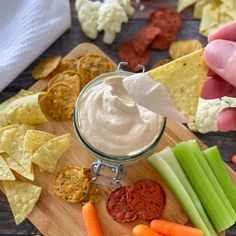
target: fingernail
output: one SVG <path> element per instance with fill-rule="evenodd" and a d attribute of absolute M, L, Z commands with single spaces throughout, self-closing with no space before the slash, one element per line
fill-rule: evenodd
<path fill-rule="evenodd" d="M 216 69 L 223 69 L 228 62 L 229 60 L 236 50 L 236 49 L 229 41 L 225 40 L 215 40 L 208 44 L 206 48 L 205 49 L 205 56 L 206 62 L 210 67 L 214 67 Z"/>

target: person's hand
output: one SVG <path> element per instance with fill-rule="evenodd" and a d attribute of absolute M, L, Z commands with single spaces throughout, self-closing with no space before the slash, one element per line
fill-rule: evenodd
<path fill-rule="evenodd" d="M 225 96 L 236 97 L 236 21 L 235 21 L 224 26 L 210 34 L 208 38 L 208 44 L 205 49 L 205 59 L 207 64 L 211 70 L 209 74 L 210 79 L 207 80 L 204 85 L 202 90 L 201 97 L 205 99 L 209 99 L 218 98 Z M 220 114 L 218 118 L 217 123 L 218 130 L 223 132 L 231 130 L 236 130 L 236 108 L 225 108 Z"/>

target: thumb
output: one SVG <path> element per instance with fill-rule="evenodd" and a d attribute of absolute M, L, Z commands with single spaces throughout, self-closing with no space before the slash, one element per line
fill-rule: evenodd
<path fill-rule="evenodd" d="M 205 49 L 205 59 L 207 64 L 215 73 L 219 75 L 225 80 L 232 85 L 236 87 L 236 43 L 231 41 L 224 40 L 218 39 L 220 40 L 215 40 L 209 43 Z"/>

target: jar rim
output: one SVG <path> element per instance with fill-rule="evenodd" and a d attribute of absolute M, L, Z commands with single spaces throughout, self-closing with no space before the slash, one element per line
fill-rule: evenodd
<path fill-rule="evenodd" d="M 106 73 L 99 76 L 89 82 L 81 91 L 78 97 L 77 98 L 74 108 L 73 118 L 73 122 L 74 128 L 76 135 L 81 143 L 86 148 L 94 155 L 100 159 L 105 161 L 112 162 L 116 162 L 120 163 L 129 162 L 135 161 L 143 158 L 143 156 L 151 151 L 159 142 L 164 133 L 166 125 L 166 117 L 160 116 L 161 117 L 160 122 L 160 128 L 159 132 L 154 140 L 149 145 L 138 152 L 128 155 L 118 155 L 108 154 L 99 150 L 89 143 L 83 135 L 80 129 L 79 121 L 78 117 L 79 111 L 79 105 L 82 99 L 88 90 L 93 86 L 102 82 L 105 78 L 113 76 L 128 76 L 134 74 L 126 71 L 118 70 L 117 71 L 111 72 Z"/>

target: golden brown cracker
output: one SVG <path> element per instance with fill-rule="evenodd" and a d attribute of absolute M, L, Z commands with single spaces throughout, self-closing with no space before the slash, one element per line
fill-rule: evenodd
<path fill-rule="evenodd" d="M 114 69 L 113 65 L 109 59 L 103 56 L 99 55 L 93 55 L 89 54 L 80 58 L 77 65 L 77 70 L 80 75 L 82 79 L 82 86 L 84 86 L 90 81 L 96 77 L 104 73 L 113 71 Z"/>
<path fill-rule="evenodd" d="M 173 42 L 170 46 L 169 50 L 169 54 L 170 56 L 173 60 L 188 54 L 203 48 L 203 47 L 200 41 L 196 39 L 190 39 L 188 40 L 181 40 Z"/>
<path fill-rule="evenodd" d="M 71 86 L 66 83 L 62 82 L 59 82 L 49 88 L 47 94 L 40 99 L 40 104 L 45 112 L 53 119 L 59 121 L 66 120 L 70 119 L 73 113 L 74 105 L 76 101 L 77 97 L 77 92 L 74 91 Z"/>
<path fill-rule="evenodd" d="M 55 56 L 53 56 L 40 61 L 37 65 L 33 68 L 32 73 L 33 78 L 38 79 L 43 79 L 45 78 L 56 69 L 59 64 L 61 60 L 61 56 L 57 55 Z"/>
<path fill-rule="evenodd" d="M 79 74 L 75 71 L 70 70 L 64 71 L 63 72 L 58 74 L 51 79 L 48 84 L 48 89 L 49 89 L 56 84 L 60 82 L 66 83 L 67 84 L 71 86 L 72 88 L 77 94 L 78 95 L 80 91 L 81 83 L 80 85 L 81 81 Z"/>
<path fill-rule="evenodd" d="M 53 186 L 55 194 L 62 199 L 68 202 L 73 203 L 82 202 L 86 197 L 89 192 L 90 186 L 90 182 L 87 176 L 84 172 L 83 169 L 76 167 L 65 167 L 58 172 L 53 182 Z"/>

